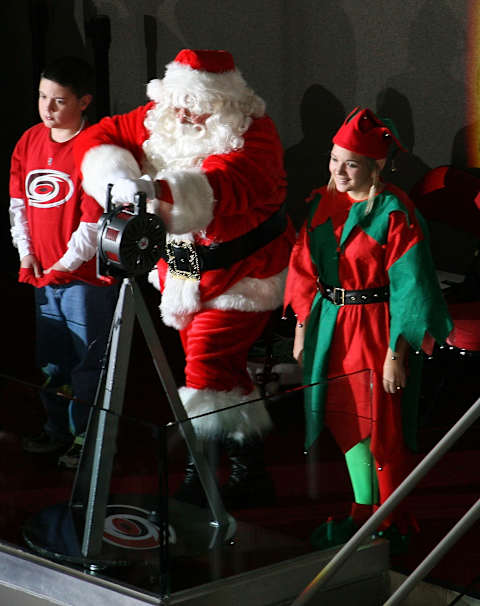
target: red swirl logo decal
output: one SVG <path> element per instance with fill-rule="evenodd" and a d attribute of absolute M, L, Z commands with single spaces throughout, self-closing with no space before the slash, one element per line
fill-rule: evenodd
<path fill-rule="evenodd" d="M 59 206 L 65 203 L 72 197 L 74 190 L 74 185 L 69 175 L 63 172 L 55 170 L 38 169 L 29 172 L 26 178 L 26 192 L 30 206 L 41 208 L 49 208 Z"/>
<path fill-rule="evenodd" d="M 158 526 L 148 519 L 148 511 L 141 508 L 128 505 L 109 505 L 108 508 L 111 512 L 105 519 L 103 540 L 108 543 L 124 549 L 143 550 L 155 549 L 159 547 L 159 530 Z M 169 528 L 169 543 L 175 543 L 176 539 L 175 532 L 171 526 Z"/>

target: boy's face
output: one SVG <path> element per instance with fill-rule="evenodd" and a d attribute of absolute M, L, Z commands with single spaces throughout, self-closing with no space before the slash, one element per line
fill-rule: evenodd
<path fill-rule="evenodd" d="M 91 95 L 85 95 L 79 99 L 69 87 L 65 87 L 51 80 L 42 78 L 39 87 L 39 98 L 38 105 L 40 117 L 47 128 L 74 130 L 79 129 L 82 118 L 82 114 L 89 104 L 91 100 Z"/>

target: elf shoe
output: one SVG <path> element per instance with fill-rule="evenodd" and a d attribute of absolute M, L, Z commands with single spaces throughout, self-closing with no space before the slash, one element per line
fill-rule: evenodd
<path fill-rule="evenodd" d="M 377 531 L 374 536 L 379 538 L 383 538 L 388 540 L 390 544 L 390 554 L 394 556 L 403 555 L 408 551 L 414 531 L 410 528 L 405 533 L 401 533 L 396 524 L 390 524 L 387 528 Z"/>
<path fill-rule="evenodd" d="M 331 517 L 324 523 L 314 530 L 310 540 L 312 545 L 318 549 L 326 549 L 346 543 L 372 514 L 372 505 L 368 505 L 352 503 L 350 515 L 344 519 L 336 521 Z"/>
<path fill-rule="evenodd" d="M 397 510 L 383 522 L 373 536 L 389 540 L 390 544 L 390 554 L 394 556 L 403 555 L 408 551 L 414 536 L 420 532 L 418 523 L 414 515 L 407 511 L 403 510 Z M 374 511 L 380 506 L 375 505 Z"/>
<path fill-rule="evenodd" d="M 336 521 L 330 518 L 314 530 L 311 536 L 310 541 L 313 547 L 320 550 L 326 549 L 346 543 L 355 533 L 359 527 L 354 521 L 352 517 L 350 516 L 338 521 Z"/>

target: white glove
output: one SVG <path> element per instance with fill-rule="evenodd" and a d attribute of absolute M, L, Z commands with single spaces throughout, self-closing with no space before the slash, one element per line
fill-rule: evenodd
<path fill-rule="evenodd" d="M 132 179 L 124 178 L 116 180 L 113 185 L 111 192 L 111 200 L 114 205 L 134 203 L 135 201 L 135 194 L 142 192 L 146 193 L 147 200 L 151 200 L 155 199 L 155 190 L 154 183 L 148 175 L 145 175 L 138 179 Z"/>

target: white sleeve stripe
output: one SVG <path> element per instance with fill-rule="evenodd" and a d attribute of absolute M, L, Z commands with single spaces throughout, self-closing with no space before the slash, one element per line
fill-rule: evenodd
<path fill-rule="evenodd" d="M 96 254 L 97 246 L 97 223 L 80 222 L 79 226 L 73 233 L 67 245 L 67 251 L 58 261 L 69 270 L 72 271 L 76 269 L 83 263 L 90 260 Z"/>
<path fill-rule="evenodd" d="M 13 244 L 18 250 L 20 259 L 31 253 L 32 250 L 30 234 L 26 214 L 25 200 L 18 198 L 11 198 L 9 210 L 12 240 Z"/>

